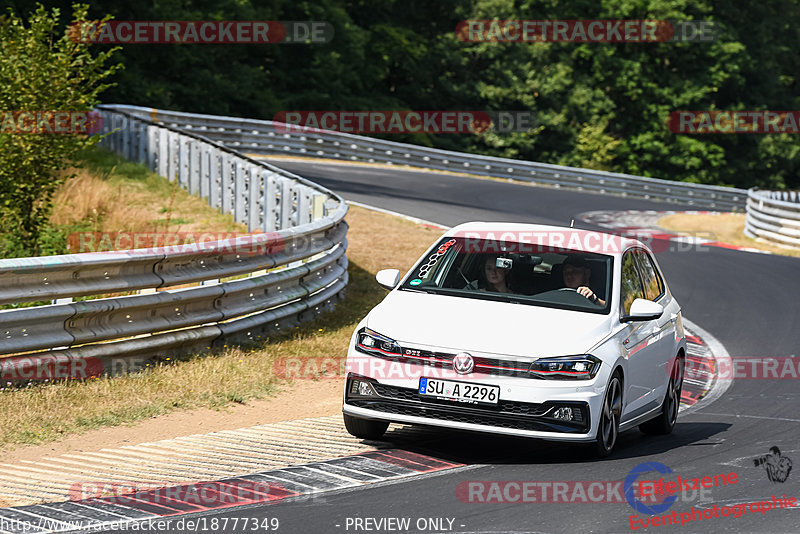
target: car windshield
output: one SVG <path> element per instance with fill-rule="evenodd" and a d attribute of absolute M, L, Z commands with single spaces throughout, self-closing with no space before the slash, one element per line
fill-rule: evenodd
<path fill-rule="evenodd" d="M 452 237 L 443 239 L 435 249 L 417 264 L 401 286 L 400 290 L 419 291 L 469 298 L 511 302 L 530 305 L 598 313 L 609 313 L 612 290 L 613 257 L 606 255 L 523 243 L 503 242 Z"/>

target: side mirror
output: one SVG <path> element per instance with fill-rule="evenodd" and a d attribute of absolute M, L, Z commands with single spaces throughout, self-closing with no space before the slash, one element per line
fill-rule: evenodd
<path fill-rule="evenodd" d="M 379 271 L 376 275 L 376 279 L 377 283 L 386 289 L 391 290 L 395 288 L 399 282 L 400 276 L 400 271 L 397 269 L 384 269 Z"/>
<path fill-rule="evenodd" d="M 652 301 L 640 298 L 636 298 L 631 305 L 630 312 L 628 315 L 623 315 L 620 322 L 635 321 L 645 321 L 658 319 L 663 315 L 664 309 L 662 305 Z"/>

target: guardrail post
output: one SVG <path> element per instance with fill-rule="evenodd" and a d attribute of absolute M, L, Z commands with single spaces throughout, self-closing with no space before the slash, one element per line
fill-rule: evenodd
<path fill-rule="evenodd" d="M 221 211 L 222 207 L 221 197 L 222 199 L 222 179 L 221 177 L 222 167 L 220 163 L 221 159 L 221 152 L 215 148 L 210 151 L 209 158 L 209 186 L 210 190 L 209 205 Z"/>
<path fill-rule="evenodd" d="M 277 209 L 277 205 L 278 189 L 276 175 L 267 171 L 262 171 L 262 175 L 264 180 L 264 187 L 262 201 L 261 203 L 264 215 L 264 221 L 262 229 L 266 232 L 271 232 L 279 229 Z"/>
<path fill-rule="evenodd" d="M 297 224 L 301 225 L 309 223 L 312 219 L 312 215 L 311 192 L 309 188 L 305 186 L 299 186 L 297 189 Z"/>
<path fill-rule="evenodd" d="M 148 157 L 148 140 L 149 142 L 148 133 L 148 125 L 143 122 L 139 122 L 137 127 L 138 149 L 138 155 L 137 162 L 141 164 L 147 165 Z"/>
<path fill-rule="evenodd" d="M 232 204 L 233 190 L 232 184 L 233 184 L 231 155 L 223 152 L 221 160 L 222 175 L 221 188 L 221 205 L 223 213 L 233 214 Z"/>
<path fill-rule="evenodd" d="M 188 175 L 190 162 L 189 161 L 189 138 L 188 138 L 179 134 L 178 139 L 179 148 L 178 153 L 179 158 L 178 169 L 178 183 L 180 187 L 188 189 Z"/>
<path fill-rule="evenodd" d="M 121 119 L 118 115 L 114 115 L 111 122 L 112 124 L 112 128 L 109 137 L 109 146 L 114 152 L 119 153 L 120 149 L 120 141 L 121 133 L 118 128 L 121 123 Z"/>
<path fill-rule="evenodd" d="M 158 151 L 158 128 L 153 125 L 146 125 L 145 136 L 146 134 L 146 164 L 149 170 L 156 172 L 159 154 Z"/>
<path fill-rule="evenodd" d="M 312 200 L 312 221 L 317 220 L 325 216 L 324 204 L 326 199 L 325 195 L 319 194 L 318 193 L 313 195 Z"/>
<path fill-rule="evenodd" d="M 199 153 L 200 163 L 199 177 L 200 185 L 200 198 L 210 199 L 211 181 L 212 179 L 210 169 L 212 155 L 215 149 L 211 146 L 201 142 L 200 155 Z"/>
<path fill-rule="evenodd" d="M 169 179 L 169 167 L 168 163 L 169 157 L 169 130 L 159 128 L 158 137 L 158 166 L 156 171 L 159 175 Z"/>
<path fill-rule="evenodd" d="M 178 135 L 172 131 L 168 131 L 167 138 L 167 172 L 166 176 L 170 182 L 174 182 L 177 177 L 178 169 L 177 165 L 178 159 Z"/>
<path fill-rule="evenodd" d="M 189 148 L 188 179 L 188 190 L 190 194 L 196 195 L 200 193 L 201 173 L 201 144 L 198 140 L 188 140 Z"/>
<path fill-rule="evenodd" d="M 120 151 L 123 156 L 131 160 L 130 153 L 131 136 L 129 126 L 129 122 L 130 120 L 126 117 L 122 117 L 121 124 L 120 123 L 121 130 L 120 134 L 121 144 L 121 149 Z"/>
<path fill-rule="evenodd" d="M 280 210 L 279 215 L 280 219 L 280 229 L 288 228 L 291 226 L 292 212 L 292 181 L 286 178 L 279 179 L 280 203 Z"/>
<path fill-rule="evenodd" d="M 261 197 L 263 189 L 263 179 L 259 167 L 255 165 L 248 165 L 248 190 L 247 194 L 248 200 L 248 231 L 254 232 L 261 227 L 260 221 L 260 217 L 262 210 L 260 206 Z"/>
<path fill-rule="evenodd" d="M 118 141 L 119 133 L 117 129 L 120 122 L 120 117 L 114 113 L 110 118 L 109 123 L 110 127 L 108 133 L 108 148 L 114 152 L 119 153 Z"/>
<path fill-rule="evenodd" d="M 234 204 L 233 208 L 234 220 L 238 223 L 247 223 L 246 214 L 246 190 L 247 184 L 245 175 L 246 168 L 242 161 L 238 158 L 234 158 L 234 187 L 233 196 Z"/>

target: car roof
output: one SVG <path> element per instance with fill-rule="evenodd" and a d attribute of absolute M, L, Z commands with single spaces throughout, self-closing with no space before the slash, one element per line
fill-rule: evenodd
<path fill-rule="evenodd" d="M 572 250 L 618 256 L 627 249 L 633 246 L 639 246 L 649 250 L 645 245 L 638 240 L 610 233 L 558 226 L 521 223 L 483 222 L 469 222 L 454 227 L 445 233 L 445 237 L 456 237 L 528 243 Z"/>

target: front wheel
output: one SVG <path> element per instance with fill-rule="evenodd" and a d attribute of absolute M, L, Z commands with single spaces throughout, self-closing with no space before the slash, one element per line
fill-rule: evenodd
<path fill-rule="evenodd" d="M 677 419 L 681 396 L 684 367 L 683 359 L 677 358 L 671 372 L 666 394 L 659 415 L 655 418 L 638 426 L 643 433 L 664 435 L 671 433 L 676 423 Z"/>
<path fill-rule="evenodd" d="M 369 420 L 355 417 L 345 413 L 343 415 L 345 427 L 350 434 L 360 439 L 376 440 L 381 438 L 384 434 L 388 427 L 389 423 L 385 421 Z"/>
<path fill-rule="evenodd" d="M 614 374 L 611 379 L 607 387 L 605 396 L 600 415 L 596 441 L 594 445 L 594 455 L 601 458 L 610 455 L 616 442 L 619 432 L 619 428 L 622 403 L 622 385 L 618 374 Z"/>

